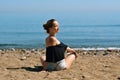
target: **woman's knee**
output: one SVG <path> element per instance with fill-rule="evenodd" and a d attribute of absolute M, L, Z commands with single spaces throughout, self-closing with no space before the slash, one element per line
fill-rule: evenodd
<path fill-rule="evenodd" d="M 40 60 L 43 65 L 46 59 L 46 57 L 44 56 L 40 56 Z"/>
<path fill-rule="evenodd" d="M 44 56 L 40 56 L 41 61 L 42 60 L 46 60 L 46 57 Z"/>
<path fill-rule="evenodd" d="M 70 54 L 65 58 L 66 64 L 66 69 L 70 69 L 70 68 L 72 64 L 75 60 L 75 55 L 74 54 Z"/>
<path fill-rule="evenodd" d="M 72 59 L 75 59 L 75 55 L 73 54 L 68 54 L 67 58 L 68 57 Z"/>

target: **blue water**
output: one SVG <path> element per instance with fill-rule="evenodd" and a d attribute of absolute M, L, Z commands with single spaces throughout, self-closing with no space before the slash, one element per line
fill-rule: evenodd
<path fill-rule="evenodd" d="M 0 20 L 0 48 L 45 48 L 45 43 L 44 41 L 46 36 L 47 38 L 47 32 L 46 34 L 42 27 L 43 22 L 42 19 L 34 18 L 23 18 L 25 17 L 19 18 L 21 17 L 17 18 L 16 16 L 12 17 L 6 18 L 1 17 Z M 60 26 L 60 30 L 58 34 L 57 33 L 57 38 L 61 41 L 65 43 L 71 47 L 78 48 L 96 47 L 120 47 L 120 25 L 100 25 L 102 24 L 94 25 L 88 25 L 90 24 L 83 25 L 79 24 L 75 25 L 63 24 L 61 25 Z"/>

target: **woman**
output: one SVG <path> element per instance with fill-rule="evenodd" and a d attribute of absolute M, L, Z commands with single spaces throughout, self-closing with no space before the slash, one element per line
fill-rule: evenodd
<path fill-rule="evenodd" d="M 46 43 L 46 56 L 42 56 L 40 57 L 41 61 L 41 62 L 43 65 L 43 70 L 41 71 L 52 70 L 58 70 L 69 69 L 74 60 L 77 58 L 77 53 L 75 52 L 76 51 L 70 48 L 66 45 L 58 40 L 56 37 L 56 33 L 58 33 L 59 29 L 59 23 L 54 19 L 50 19 L 52 20 L 48 20 L 47 23 L 46 22 L 43 26 L 46 31 L 49 35 L 46 39 L 45 41 Z M 67 53 L 69 53 L 66 57 L 64 54 L 66 50 Z"/>

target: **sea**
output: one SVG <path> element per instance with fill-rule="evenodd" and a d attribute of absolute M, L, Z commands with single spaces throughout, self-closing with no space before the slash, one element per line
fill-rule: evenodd
<path fill-rule="evenodd" d="M 12 14 L 12 16 L 7 15 L 9 16 L 0 16 L 0 49 L 18 48 L 45 48 L 45 39 L 48 35 L 44 29 L 43 30 L 42 24 L 47 20 L 35 17 L 20 17 L 14 16 L 14 18 Z M 113 25 L 109 24 L 101 25 L 103 24 L 92 25 L 86 24 L 82 25 L 81 23 L 77 24 L 61 24 L 60 26 L 60 30 L 57 34 L 56 37 L 62 42 L 63 42 L 69 46 L 73 48 L 109 48 L 120 48 L 120 25 L 115 24 Z"/>

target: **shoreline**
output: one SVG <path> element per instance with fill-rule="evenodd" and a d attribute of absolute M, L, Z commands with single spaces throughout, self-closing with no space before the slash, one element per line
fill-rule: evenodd
<path fill-rule="evenodd" d="M 72 49 L 77 50 L 120 50 L 120 47 L 89 47 L 85 48 L 85 47 L 80 48 L 76 48 L 72 47 L 74 48 L 71 47 Z M 0 50 L 16 50 L 20 49 L 20 50 L 24 49 L 29 50 L 42 50 L 46 48 L 0 48 Z"/>
<path fill-rule="evenodd" d="M 78 54 L 83 55 L 104 55 L 102 56 L 107 55 L 116 55 L 120 56 L 120 48 L 73 48 Z M 33 49 L 27 48 L 29 49 L 22 48 L 14 49 L 16 48 L 12 48 L 8 49 L 0 49 L 0 54 L 10 53 L 8 52 L 13 53 L 29 54 L 27 55 L 32 54 L 35 53 L 33 54 L 45 55 L 46 48 L 45 50 L 45 48 L 31 48 Z"/>
<path fill-rule="evenodd" d="M 95 48 L 97 47 L 93 47 L 91 48 L 74 48 L 72 49 L 79 50 L 120 50 L 120 47 L 113 47 L 101 48 L 103 47 Z"/>

